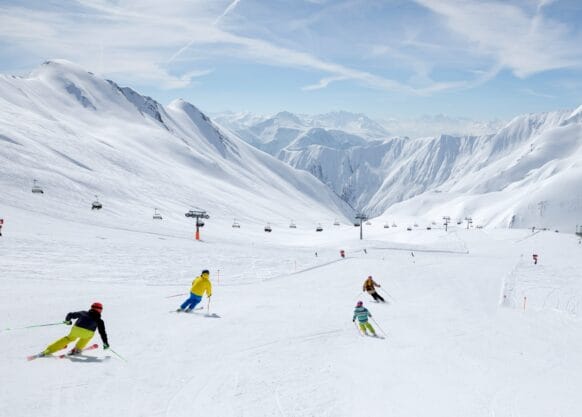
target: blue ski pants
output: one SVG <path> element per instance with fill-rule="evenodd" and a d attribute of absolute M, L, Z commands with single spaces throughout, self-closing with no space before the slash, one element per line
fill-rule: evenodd
<path fill-rule="evenodd" d="M 195 308 L 197 304 L 199 304 L 202 299 L 202 297 L 197 295 L 193 293 L 190 293 L 190 297 L 179 307 L 182 309 L 193 309 Z"/>

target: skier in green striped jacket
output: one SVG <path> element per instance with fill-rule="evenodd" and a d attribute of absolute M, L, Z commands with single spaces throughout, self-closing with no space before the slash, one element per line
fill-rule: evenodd
<path fill-rule="evenodd" d="M 357 318 L 360 330 L 363 334 L 368 335 L 369 330 L 372 336 L 376 336 L 375 330 L 372 326 L 368 321 L 368 317 L 372 317 L 372 316 L 368 309 L 364 307 L 362 301 L 358 301 L 355 308 L 353 316 L 353 323 Z"/>

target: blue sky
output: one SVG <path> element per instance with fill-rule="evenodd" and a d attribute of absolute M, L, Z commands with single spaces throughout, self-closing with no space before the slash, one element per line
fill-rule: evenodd
<path fill-rule="evenodd" d="M 269 113 L 285 110 L 301 113 L 322 113 L 334 110 L 361 112 L 378 117 L 414 117 L 425 114 L 440 114 L 478 119 L 509 118 L 517 114 L 577 107 L 582 104 L 582 2 L 571 0 L 470 1 L 466 0 L 337 0 L 217 0 L 207 1 L 185 0 L 24 0 L 14 1 L 0 0 L 0 73 L 25 74 L 47 59 L 64 58 L 81 65 L 88 70 L 149 95 L 165 104 L 178 96 L 209 112 L 229 110 Z"/>

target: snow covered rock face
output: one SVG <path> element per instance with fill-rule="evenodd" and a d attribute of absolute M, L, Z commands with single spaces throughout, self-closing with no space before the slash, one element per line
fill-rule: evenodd
<path fill-rule="evenodd" d="M 582 191 L 576 184 L 582 182 L 581 160 L 582 154 L 582 113 L 581 107 L 576 110 L 524 115 L 515 118 L 495 134 L 480 136 L 454 136 L 446 135 L 414 139 L 395 137 L 374 138 L 373 134 L 364 130 L 339 131 L 331 128 L 340 124 L 330 122 L 331 116 L 326 118 L 327 127 L 312 127 L 315 119 L 283 113 L 257 122 L 257 117 L 226 115 L 221 116 L 221 123 L 238 132 L 250 143 L 272 154 L 296 168 L 310 172 L 356 209 L 373 216 L 398 213 L 397 204 L 415 199 L 404 205 L 407 215 L 424 215 L 431 210 L 438 219 L 447 214 L 460 217 L 478 214 L 480 223 L 516 227 L 569 227 L 582 222 Z M 537 208 L 541 203 L 546 208 L 541 212 Z"/>
<path fill-rule="evenodd" d="M 48 215 L 86 221 L 91 204 L 97 194 L 107 216 L 91 216 L 91 222 L 116 222 L 128 224 L 137 219 L 150 219 L 154 206 L 165 214 L 164 220 L 183 219 L 184 212 L 193 207 L 201 207 L 209 211 L 215 220 L 231 223 L 235 215 L 239 220 L 252 219 L 262 224 L 267 221 L 288 221 L 301 212 L 314 223 L 321 219 L 350 216 L 353 211 L 327 187 L 307 173 L 296 170 L 284 163 L 248 145 L 237 137 L 222 130 L 192 104 L 179 100 L 165 106 L 128 88 L 101 78 L 67 61 L 57 60 L 46 62 L 27 77 L 0 76 L 0 185 L 3 191 L 0 205 L 37 210 L 40 204 Z M 43 203 L 29 195 L 33 179 L 38 179 L 45 190 Z"/>

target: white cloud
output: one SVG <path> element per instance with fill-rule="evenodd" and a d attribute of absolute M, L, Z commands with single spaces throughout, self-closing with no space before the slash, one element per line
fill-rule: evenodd
<path fill-rule="evenodd" d="M 564 23 L 545 18 L 541 13 L 544 6 L 549 5 L 549 1 L 540 2 L 534 13 L 507 2 L 455 0 L 415 0 L 420 4 L 440 16 L 449 30 L 457 35 L 460 42 L 469 42 L 479 53 L 492 57 L 502 67 L 511 69 L 517 76 L 522 77 L 549 70 L 582 66 L 582 51 L 579 46 L 582 42 L 582 38 Z"/>

